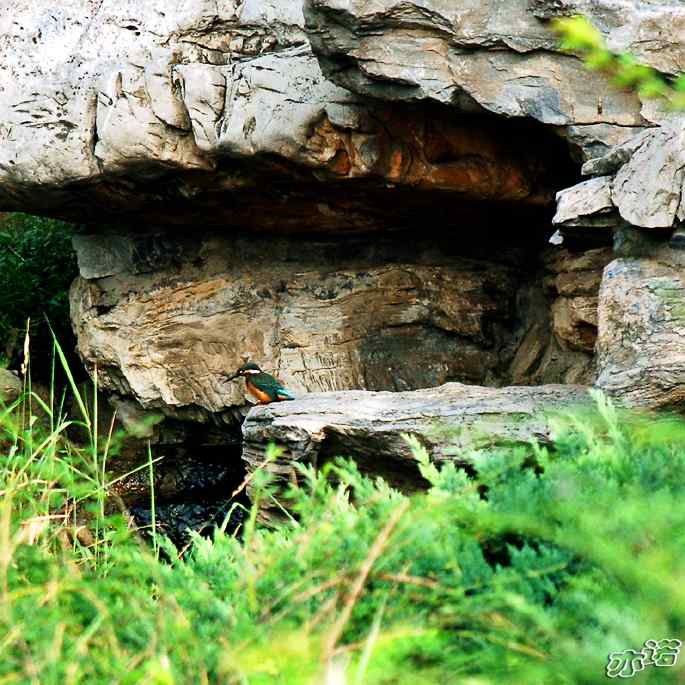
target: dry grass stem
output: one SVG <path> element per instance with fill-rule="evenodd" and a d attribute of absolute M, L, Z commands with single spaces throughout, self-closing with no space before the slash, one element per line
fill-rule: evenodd
<path fill-rule="evenodd" d="M 354 606 L 358 600 L 374 564 L 383 552 L 395 528 L 410 505 L 409 500 L 403 500 L 395 509 L 384 527 L 377 536 L 354 582 L 343 607 L 341 614 L 331 630 L 324 643 L 323 657 L 326 662 L 331 659 L 338 641 L 351 616 Z"/>

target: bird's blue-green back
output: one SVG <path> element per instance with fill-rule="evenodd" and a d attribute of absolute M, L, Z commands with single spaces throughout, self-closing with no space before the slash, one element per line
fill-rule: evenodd
<path fill-rule="evenodd" d="M 293 395 L 282 386 L 274 377 L 267 373 L 261 372 L 262 373 L 250 375 L 248 379 L 255 387 L 269 395 L 273 400 L 281 398 L 291 399 L 295 399 Z"/>

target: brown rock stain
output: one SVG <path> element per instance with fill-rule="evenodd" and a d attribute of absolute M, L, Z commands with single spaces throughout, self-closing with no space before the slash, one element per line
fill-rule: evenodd
<path fill-rule="evenodd" d="M 506 131 L 491 125 L 467 119 L 459 119 L 439 108 L 392 108 L 379 106 L 367 130 L 354 132 L 336 127 L 325 115 L 313 128 L 307 144 L 306 154 L 313 164 L 322 165 L 335 177 L 377 177 L 390 183 L 417 187 L 423 190 L 453 191 L 475 200 L 514 201 L 533 205 L 552 204 L 556 185 L 549 180 L 549 166 L 555 162 L 545 159 L 546 152 L 533 151 Z"/>

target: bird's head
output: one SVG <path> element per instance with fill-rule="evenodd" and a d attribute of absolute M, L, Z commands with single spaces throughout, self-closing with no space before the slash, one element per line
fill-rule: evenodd
<path fill-rule="evenodd" d="M 262 372 L 260 368 L 257 364 L 253 363 L 247 363 L 242 366 L 232 375 L 226 379 L 230 381 L 236 378 L 241 377 L 247 377 L 254 374 L 258 374 Z"/>

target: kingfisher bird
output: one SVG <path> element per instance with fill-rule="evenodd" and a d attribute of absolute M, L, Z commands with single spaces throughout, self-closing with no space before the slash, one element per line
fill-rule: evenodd
<path fill-rule="evenodd" d="M 262 371 L 258 365 L 254 363 L 246 363 L 237 370 L 235 374 L 227 377 L 228 382 L 240 377 L 245 377 L 247 391 L 257 399 L 260 404 L 266 404 L 281 401 L 294 400 L 295 398 L 291 393 L 284 388 L 278 380 L 269 374 Z"/>

